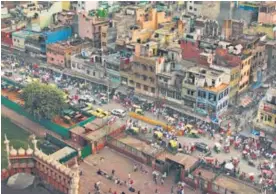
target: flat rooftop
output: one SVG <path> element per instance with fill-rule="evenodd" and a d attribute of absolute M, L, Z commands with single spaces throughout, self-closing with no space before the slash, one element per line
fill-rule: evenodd
<path fill-rule="evenodd" d="M 50 157 L 57 161 L 58 161 L 63 158 L 74 152 L 75 152 L 75 150 L 67 146 L 57 151 L 50 155 Z"/>
<path fill-rule="evenodd" d="M 204 87 L 204 89 L 212 92 L 218 92 L 223 90 L 227 88 L 228 86 L 228 84 L 223 83 L 221 84 L 217 87 Z"/>
<path fill-rule="evenodd" d="M 225 188 L 229 191 L 233 191 L 234 193 L 243 194 L 259 194 L 259 192 L 253 188 L 245 184 L 244 184 L 240 181 L 227 177 L 222 175 L 222 177 L 220 174 L 219 178 L 218 176 L 214 182 L 214 183 L 223 188 Z"/>
<path fill-rule="evenodd" d="M 168 159 L 184 166 L 185 166 L 185 169 L 189 169 L 193 167 L 198 161 L 198 158 L 194 156 L 189 155 L 180 153 L 175 154 L 177 155 L 169 155 L 165 158 Z"/>
<path fill-rule="evenodd" d="M 148 144 L 142 141 L 137 139 L 130 136 L 127 136 L 116 139 L 123 143 L 130 146 L 131 147 L 135 148 L 140 151 L 151 156 L 155 156 L 162 152 L 163 152 L 164 149 L 160 147 L 161 148 L 156 148 L 151 145 Z"/>
<path fill-rule="evenodd" d="M 201 66 L 192 66 L 194 67 L 190 67 L 189 70 L 191 72 L 204 75 L 208 77 L 217 77 L 223 74 L 225 72 L 221 71 L 220 71 L 208 68 Z M 201 73 L 202 70 L 205 70 L 205 73 Z"/>
<path fill-rule="evenodd" d="M 33 36 L 31 35 L 37 34 L 37 33 L 29 31 L 23 30 L 19 31 L 17 31 L 12 33 L 13 36 L 15 36 L 19 37 L 24 38 L 28 36 Z"/>

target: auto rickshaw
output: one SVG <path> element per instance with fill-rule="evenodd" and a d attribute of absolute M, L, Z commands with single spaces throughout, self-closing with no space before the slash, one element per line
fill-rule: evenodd
<path fill-rule="evenodd" d="M 220 153 L 221 149 L 221 144 L 219 143 L 215 143 L 214 147 L 214 151 L 217 153 Z"/>
<path fill-rule="evenodd" d="M 170 140 L 168 145 L 170 149 L 171 148 L 172 150 L 176 150 L 178 146 L 178 142 L 174 140 Z"/>
<path fill-rule="evenodd" d="M 187 130 L 189 132 L 194 129 L 192 125 L 188 124 L 184 126 L 184 130 Z"/>
<path fill-rule="evenodd" d="M 134 135 L 138 134 L 139 132 L 139 128 L 137 127 L 132 127 L 129 129 L 130 130 L 128 131 Z"/>
<path fill-rule="evenodd" d="M 199 138 L 198 131 L 196 130 L 191 130 L 188 132 L 188 136 L 194 138 Z"/>
<path fill-rule="evenodd" d="M 144 115 L 144 111 L 141 109 L 137 108 L 136 110 L 135 108 L 135 113 L 142 115 Z"/>
<path fill-rule="evenodd" d="M 158 131 L 155 131 L 154 134 L 154 138 L 159 139 L 157 140 L 162 140 L 163 136 L 162 132 Z"/>

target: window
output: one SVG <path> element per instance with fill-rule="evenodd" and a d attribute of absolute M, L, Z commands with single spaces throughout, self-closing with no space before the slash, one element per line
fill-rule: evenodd
<path fill-rule="evenodd" d="M 144 85 L 144 90 L 147 91 L 148 91 L 148 86 Z"/>
<path fill-rule="evenodd" d="M 214 94 L 209 93 L 209 95 L 208 100 L 214 102 L 216 101 L 216 95 Z"/>
<path fill-rule="evenodd" d="M 188 8 L 191 10 L 193 10 L 193 7 L 191 6 Z"/>
<path fill-rule="evenodd" d="M 54 61 L 54 58 L 51 58 L 51 61 Z"/>
<path fill-rule="evenodd" d="M 102 42 L 102 46 L 106 46 L 106 42 Z"/>
<path fill-rule="evenodd" d="M 155 88 L 151 88 L 151 92 L 154 93 L 155 93 Z"/>
<path fill-rule="evenodd" d="M 261 120 L 264 120 L 264 115 L 262 113 L 260 114 Z"/>
<path fill-rule="evenodd" d="M 88 75 L 90 74 L 90 70 L 88 70 L 86 71 Z"/>
<path fill-rule="evenodd" d="M 95 70 L 94 72 L 93 70 L 93 76 L 97 75 L 96 74 Z"/>
<path fill-rule="evenodd" d="M 219 95 L 219 99 L 217 100 L 221 100 L 223 97 L 223 93 L 222 93 L 220 94 Z"/>
<path fill-rule="evenodd" d="M 213 88 L 215 85 L 215 81 L 216 80 L 212 79 L 212 84 Z"/>
<path fill-rule="evenodd" d="M 181 92 L 176 92 L 176 98 L 177 100 L 181 100 Z"/>
<path fill-rule="evenodd" d="M 197 11 L 197 8 L 194 8 L 194 11 Z"/>
<path fill-rule="evenodd" d="M 72 63 L 72 67 L 75 68 L 76 66 L 76 64 L 74 63 Z"/>
<path fill-rule="evenodd" d="M 102 37 L 105 38 L 106 37 L 106 33 L 102 33 Z"/>
<path fill-rule="evenodd" d="M 198 91 L 198 96 L 202 98 L 206 98 L 206 92 L 204 91 Z"/>
<path fill-rule="evenodd" d="M 141 84 L 140 83 L 136 83 L 136 88 L 140 89 L 141 88 Z"/>
<path fill-rule="evenodd" d="M 224 96 L 227 96 L 229 92 L 229 90 L 227 88 L 224 92 Z"/>
<path fill-rule="evenodd" d="M 268 120 L 270 123 L 272 120 L 272 116 L 268 115 L 267 121 Z"/>

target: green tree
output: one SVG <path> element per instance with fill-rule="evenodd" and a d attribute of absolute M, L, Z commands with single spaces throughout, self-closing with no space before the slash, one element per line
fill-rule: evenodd
<path fill-rule="evenodd" d="M 40 120 L 41 119 L 48 119 L 50 120 L 55 116 L 61 113 L 61 112 L 66 106 L 66 104 L 63 97 L 64 97 L 65 93 L 59 89 L 50 85 L 45 84 L 38 82 L 34 82 L 29 84 L 23 89 L 23 91 L 22 96 L 25 102 L 25 109 L 36 118 Z"/>

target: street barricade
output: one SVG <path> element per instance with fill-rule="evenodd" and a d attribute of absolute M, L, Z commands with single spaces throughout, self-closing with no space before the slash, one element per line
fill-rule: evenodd
<path fill-rule="evenodd" d="M 174 127 L 167 124 L 163 122 L 156 120 L 151 119 L 145 116 L 137 114 L 138 113 L 131 112 L 130 111 L 129 116 L 135 119 L 137 119 L 147 123 L 153 125 L 161 126 L 162 128 L 167 130 L 170 131 L 174 129 Z"/>

